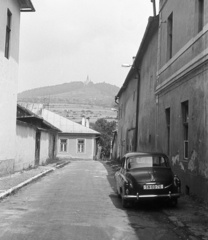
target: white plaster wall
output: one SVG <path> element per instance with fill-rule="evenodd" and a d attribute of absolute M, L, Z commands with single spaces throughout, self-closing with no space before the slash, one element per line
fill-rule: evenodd
<path fill-rule="evenodd" d="M 0 87 L 1 91 L 0 96 L 0 110 L 1 114 L 0 119 L 0 160 L 10 160 L 15 158 L 15 147 L 16 125 L 16 114 L 17 92 L 18 74 L 19 40 L 20 16 L 19 6 L 18 1 L 14 0 L 6 0 L 0 1 Z M 5 39 L 6 31 L 7 11 L 8 7 L 12 14 L 11 32 L 10 45 L 10 55 L 9 59 L 4 57 Z"/>
<path fill-rule="evenodd" d="M 41 165 L 46 163 L 46 161 L 49 157 L 49 152 L 50 138 L 50 134 L 47 132 L 41 132 L 40 150 L 40 159 L 39 164 Z"/>
<path fill-rule="evenodd" d="M 36 130 L 26 124 L 17 124 L 16 133 L 16 148 L 15 167 L 15 171 L 19 171 L 23 169 L 26 169 L 31 166 L 34 166 L 35 160 L 35 144 Z"/>

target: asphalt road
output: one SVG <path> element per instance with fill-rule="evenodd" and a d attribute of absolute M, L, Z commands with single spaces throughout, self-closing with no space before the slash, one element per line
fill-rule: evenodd
<path fill-rule="evenodd" d="M 168 218 L 162 211 L 164 207 L 148 204 L 146 204 L 126 210 L 122 208 L 120 200 L 114 191 L 114 184 L 113 173 L 110 167 L 103 163 L 96 161 L 72 161 L 70 164 L 58 170 L 23 188 L 14 195 L 7 198 L 0 202 L 0 239 L 3 240 L 100 240 L 134 240 L 138 239 L 145 240 L 151 240 L 156 239 L 165 240 L 188 239 L 185 231 L 176 229 L 168 220 Z"/>

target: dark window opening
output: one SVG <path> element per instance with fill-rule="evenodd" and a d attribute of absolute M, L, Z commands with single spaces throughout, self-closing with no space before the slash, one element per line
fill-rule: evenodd
<path fill-rule="evenodd" d="M 165 111 L 166 115 L 166 119 L 167 133 L 167 152 L 169 156 L 170 152 L 170 108 L 167 108 Z"/>
<path fill-rule="evenodd" d="M 199 32 L 203 29 L 204 23 L 204 0 L 198 0 L 198 32 Z"/>
<path fill-rule="evenodd" d="M 6 32 L 5 47 L 5 57 L 9 59 L 10 42 L 11 30 L 11 21 L 12 15 L 9 9 L 7 11 L 7 19 Z"/>
<path fill-rule="evenodd" d="M 182 119 L 183 129 L 183 133 L 184 149 L 184 159 L 188 159 L 188 153 L 189 143 L 188 139 L 189 135 L 188 136 L 189 130 L 189 121 L 188 123 L 189 117 L 189 106 L 188 101 L 186 101 L 182 103 Z"/>
<path fill-rule="evenodd" d="M 167 36 L 168 34 L 167 39 L 168 37 L 167 42 L 167 48 L 168 60 L 172 58 L 172 49 L 173 45 L 172 47 L 173 41 L 173 13 L 170 13 L 172 14 L 168 17 L 167 26 Z"/>

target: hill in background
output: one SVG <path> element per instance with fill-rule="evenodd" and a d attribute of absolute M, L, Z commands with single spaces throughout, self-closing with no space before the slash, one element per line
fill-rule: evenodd
<path fill-rule="evenodd" d="M 34 89 L 22 92 L 18 94 L 18 101 L 26 102 L 47 103 L 53 103 L 84 104 L 102 106 L 108 107 L 114 104 L 114 98 L 120 89 L 117 86 L 105 83 L 97 83 L 95 84 L 91 81 L 86 84 L 82 82 L 72 82 L 58 85 L 39 88 Z"/>
<path fill-rule="evenodd" d="M 52 86 L 43 87 L 29 90 L 23 92 L 18 94 L 18 102 L 27 103 L 41 103 L 47 108 L 51 110 L 76 122 L 80 122 L 83 115 L 90 118 L 93 123 L 99 118 L 105 118 L 109 120 L 114 120 L 117 114 L 110 109 L 116 105 L 114 100 L 119 90 L 117 86 L 105 83 L 94 83 L 90 81 L 87 82 L 73 82 Z"/>

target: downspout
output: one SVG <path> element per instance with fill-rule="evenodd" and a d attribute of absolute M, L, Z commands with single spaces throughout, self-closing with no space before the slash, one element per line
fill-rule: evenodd
<path fill-rule="evenodd" d="M 119 159 L 121 155 L 120 148 L 120 139 L 118 139 L 119 134 L 118 136 L 119 122 L 119 110 L 118 108 L 117 115 L 117 142 L 116 146 L 117 144 L 116 149 L 116 157 L 118 158 L 119 156 Z M 118 106 L 119 104 L 119 99 L 118 95 L 116 96 L 115 97 L 115 102 Z"/>
<path fill-rule="evenodd" d="M 139 112 L 139 106 L 140 100 L 139 102 L 140 94 L 140 73 L 139 69 L 136 69 L 137 74 L 138 74 L 137 89 L 137 96 L 136 111 L 136 124 L 135 139 L 135 144 L 134 149 L 135 153 L 137 151 L 138 137 L 138 128 Z"/>
<path fill-rule="evenodd" d="M 153 4 L 153 15 L 155 18 L 156 14 L 156 7 L 155 0 L 151 0 L 151 1 Z"/>

